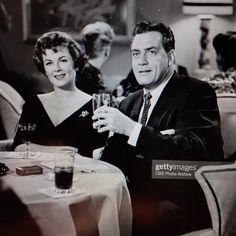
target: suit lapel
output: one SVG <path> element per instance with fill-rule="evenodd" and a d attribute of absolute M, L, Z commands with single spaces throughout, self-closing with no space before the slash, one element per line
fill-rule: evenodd
<path fill-rule="evenodd" d="M 138 121 L 139 116 L 143 101 L 143 90 L 141 90 L 135 100 L 134 105 L 131 111 L 130 112 L 130 116 L 133 120 Z"/>
<path fill-rule="evenodd" d="M 176 94 L 178 84 L 177 82 L 179 78 L 178 74 L 175 72 L 168 83 L 167 84 L 157 102 L 148 121 L 148 126 L 153 127 L 157 126 L 160 119 L 165 113 L 169 104 L 170 104 Z"/>

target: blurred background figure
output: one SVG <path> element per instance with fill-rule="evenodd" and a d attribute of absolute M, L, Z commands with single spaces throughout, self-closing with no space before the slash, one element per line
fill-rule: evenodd
<path fill-rule="evenodd" d="M 140 86 L 135 78 L 133 71 L 132 69 L 128 74 L 126 78 L 120 82 L 120 84 L 123 88 L 124 89 L 123 96 L 127 96 L 131 93 L 135 92 L 140 89 L 142 89 L 142 87 Z M 188 72 L 186 68 L 184 66 L 180 65 L 176 65 L 176 68 L 175 68 L 179 75 L 184 75 L 188 76 Z"/>
<path fill-rule="evenodd" d="M 131 69 L 126 78 L 120 81 L 121 82 L 117 85 L 116 86 L 112 93 L 113 97 L 113 99 L 115 107 L 118 107 L 121 101 L 130 94 L 139 90 L 143 88 L 138 84 L 138 83 L 135 77 L 132 69 Z"/>
<path fill-rule="evenodd" d="M 135 77 L 132 69 L 131 69 L 126 78 L 120 81 L 120 82 L 115 88 L 112 93 L 115 106 L 118 107 L 120 102 L 126 97 L 130 94 L 142 89 L 142 87 L 137 81 Z M 187 76 L 189 75 L 187 70 L 185 66 L 175 64 L 175 69 L 178 73 L 178 74 Z"/>
<path fill-rule="evenodd" d="M 8 13 L 3 3 L 1 1 L 0 4 L 0 30 L 3 32 L 9 32 L 11 30 L 12 26 L 12 21 L 11 17 Z M 0 69 L 1 75 L 6 72 L 6 65 L 1 52 L 0 50 Z"/>
<path fill-rule="evenodd" d="M 12 19 L 10 15 L 8 13 L 3 3 L 1 1 L 0 4 L 0 29 L 4 32 L 9 32 L 11 30 L 12 26 Z"/>
<path fill-rule="evenodd" d="M 189 74 L 186 67 L 182 65 L 178 65 L 180 64 L 176 65 L 176 71 L 177 71 L 179 75 L 183 76 L 186 75 L 184 76 L 189 76 Z"/>
<path fill-rule="evenodd" d="M 0 207 L 1 211 L 0 216 L 0 229 L 1 233 L 0 234 L 5 236 L 20 235 L 30 236 L 31 235 L 41 236 L 42 235 L 38 225 L 36 223 L 33 218 L 30 214 L 27 207 L 23 204 L 19 198 L 11 189 L 6 187 L 0 179 Z M 0 1 L 0 31 L 5 32 L 9 32 L 12 27 L 12 22 L 11 17 L 8 13 L 3 3 Z M 6 72 L 6 66 L 0 50 L 0 67 L 1 77 L 4 77 Z M 1 126 L 1 122 L 0 125 L 0 138 L 2 133 Z M 1 121 L 1 116 L 0 119 Z"/>
<path fill-rule="evenodd" d="M 123 91 L 123 96 L 128 96 L 129 94 L 134 92 L 140 89 L 142 89 L 142 88 L 138 83 L 134 75 L 133 70 L 130 70 L 130 71 L 125 79 L 120 82 L 120 84 L 123 88 L 124 92 Z"/>
<path fill-rule="evenodd" d="M 81 90 L 89 94 L 101 92 L 106 90 L 100 69 L 107 60 L 110 54 L 111 46 L 113 40 L 115 35 L 113 30 L 110 25 L 104 22 L 94 22 L 96 23 L 89 24 L 83 28 L 82 33 L 82 42 L 85 49 L 85 53 L 88 58 L 88 62 L 85 66 L 82 72 L 77 72 L 76 82 L 76 86 Z"/>
<path fill-rule="evenodd" d="M 236 53 L 235 55 L 236 47 L 236 32 L 230 31 L 229 31 L 225 33 L 220 33 L 215 36 L 213 40 L 213 46 L 215 50 L 216 54 L 216 61 L 218 68 L 221 72 L 202 79 L 203 80 L 208 82 L 215 90 L 217 94 L 226 93 L 236 93 Z"/>
<path fill-rule="evenodd" d="M 13 70 L 9 70 L 7 64 L 6 66 L 5 60 L 2 54 L 1 49 L 0 52 L 0 71 L 1 75 L 0 80 L 4 81 L 5 82 L 14 88 L 21 96 L 24 100 L 26 100 L 30 98 L 34 95 L 38 93 L 41 93 L 48 92 L 52 90 L 52 88 L 49 83 L 48 84 L 46 80 L 41 80 L 41 81 L 33 79 L 32 76 L 28 76 L 22 73 L 19 73 Z M 5 6 L 1 1 L 0 3 L 0 31 L 6 33 L 10 32 L 11 31 L 13 27 L 12 18 L 9 14 Z"/>

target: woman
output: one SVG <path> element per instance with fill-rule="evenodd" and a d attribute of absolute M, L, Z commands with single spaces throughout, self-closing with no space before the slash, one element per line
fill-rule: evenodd
<path fill-rule="evenodd" d="M 93 113 L 92 106 L 92 97 L 76 88 L 75 83 L 76 71 L 82 69 L 85 62 L 85 58 L 80 45 L 76 42 L 66 33 L 56 31 L 43 34 L 37 41 L 34 50 L 33 60 L 37 68 L 41 72 L 48 78 L 54 89 L 52 92 L 35 96 L 24 104 L 22 115 L 20 119 L 20 123 L 32 123 L 36 124 L 36 128 L 30 135 L 30 140 L 32 143 L 30 147 L 30 151 L 37 151 L 52 152 L 66 149 L 72 150 L 77 149 L 80 154 L 86 156 L 92 156 L 93 150 L 104 145 L 107 135 L 102 135 L 92 128 L 92 118 Z M 17 151 L 22 151 L 26 149 L 24 142 L 27 137 L 18 129 L 14 140 L 13 147 Z"/>
<path fill-rule="evenodd" d="M 104 86 L 104 81 L 102 77 L 101 68 L 108 59 L 111 51 L 111 46 L 115 36 L 114 32 L 111 26 L 105 22 L 101 22 L 97 21 L 97 22 L 89 24 L 84 27 L 81 32 L 82 36 L 82 42 L 84 46 L 85 50 L 85 54 L 87 55 L 89 59 L 84 68 L 82 73 L 77 73 L 76 82 L 76 86 L 81 90 L 87 93 L 92 95 L 93 93 L 104 92 L 108 92 L 105 85 Z"/>

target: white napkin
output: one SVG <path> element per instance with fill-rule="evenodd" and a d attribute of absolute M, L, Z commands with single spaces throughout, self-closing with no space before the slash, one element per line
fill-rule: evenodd
<path fill-rule="evenodd" d="M 53 170 L 54 168 L 54 161 L 51 161 L 47 162 L 43 162 L 40 164 L 48 168 Z M 77 168 L 81 166 L 76 163 L 74 163 L 74 168 Z"/>
<path fill-rule="evenodd" d="M 87 164 L 79 165 L 78 163 L 74 163 L 74 168 L 77 169 L 82 172 L 87 173 L 95 173 L 97 169 L 98 170 L 102 170 L 107 169 L 109 168 L 105 165 L 103 164 L 93 163 L 95 164 Z M 53 161 L 51 162 L 43 162 L 40 164 L 50 169 L 54 169 L 54 163 Z"/>
<path fill-rule="evenodd" d="M 70 193 L 58 193 L 55 191 L 55 187 L 48 187 L 50 188 L 39 189 L 38 192 L 48 196 L 52 198 L 59 198 L 72 197 L 78 195 L 79 195 L 85 192 L 85 190 L 83 189 L 78 189 L 80 188 L 73 187 Z"/>
<path fill-rule="evenodd" d="M 10 154 L 5 156 L 4 158 L 7 159 L 24 159 L 28 160 L 26 159 L 32 160 L 37 159 L 41 154 L 41 152 L 29 152 L 29 157 L 26 157 L 26 153 L 24 152 L 10 152 Z"/>

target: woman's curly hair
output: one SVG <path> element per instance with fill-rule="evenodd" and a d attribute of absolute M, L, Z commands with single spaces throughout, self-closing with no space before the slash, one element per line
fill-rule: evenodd
<path fill-rule="evenodd" d="M 43 54 L 45 54 L 46 49 L 51 49 L 55 51 L 56 52 L 58 51 L 58 47 L 63 47 L 67 48 L 74 62 L 74 67 L 79 69 L 78 70 L 78 71 L 82 71 L 87 61 L 87 57 L 84 54 L 84 52 L 82 48 L 79 43 L 78 43 L 68 34 L 63 32 L 57 31 L 54 31 L 43 34 L 41 37 L 38 38 L 34 48 L 33 60 L 38 70 L 44 74 L 45 74 L 44 64 L 43 63 Z"/>

